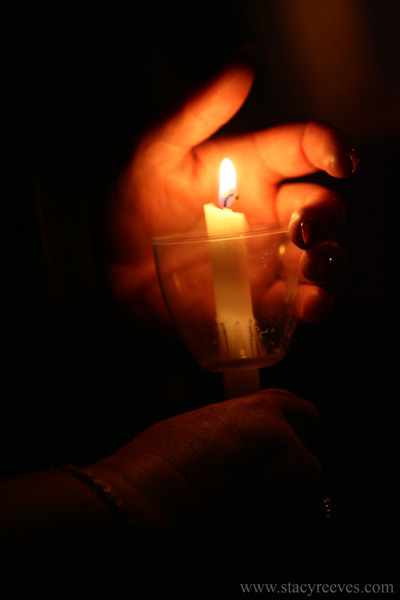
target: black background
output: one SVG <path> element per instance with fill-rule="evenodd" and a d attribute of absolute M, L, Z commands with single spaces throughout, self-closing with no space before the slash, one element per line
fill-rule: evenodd
<path fill-rule="evenodd" d="M 15 3 L 4 10 L 2 38 L 6 48 L 3 72 L 1 240 L 2 303 L 1 322 L 5 354 L 2 360 L 1 455 L 3 476 L 65 462 L 87 462 L 113 451 L 154 421 L 222 398 L 221 380 L 198 369 L 179 342 L 153 332 L 146 338 L 120 314 L 108 295 L 100 272 L 104 253 L 99 224 L 109 189 L 126 163 L 141 132 L 179 105 L 183 98 L 230 59 L 243 42 L 255 43 L 256 82 L 246 105 L 225 130 L 232 133 L 310 118 L 320 118 L 333 122 L 351 136 L 361 158 L 358 173 L 346 182 L 321 181 L 338 189 L 347 200 L 348 222 L 341 240 L 350 258 L 349 273 L 332 289 L 336 298 L 329 316 L 315 326 L 300 326 L 289 354 L 281 364 L 262 373 L 264 386 L 284 387 L 312 400 L 322 413 L 321 456 L 336 509 L 336 518 L 324 543 L 327 554 L 326 577 L 332 581 L 394 581 L 398 557 L 396 525 L 398 521 L 397 410 L 397 236 L 395 230 L 399 192 L 399 51 L 395 23 L 400 21 L 396 2 L 308 2 L 251 2 L 189 4 L 161 3 L 143 6 L 84 2 L 74 7 L 69 3 Z M 295 52 L 305 35 L 314 49 L 309 55 Z M 266 568 L 264 580 L 275 580 Z M 190 384 L 196 376 L 196 391 Z M 154 378 L 155 363 L 160 376 Z"/>

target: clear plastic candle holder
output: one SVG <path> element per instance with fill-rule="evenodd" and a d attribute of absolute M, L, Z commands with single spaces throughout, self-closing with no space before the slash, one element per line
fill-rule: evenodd
<path fill-rule="evenodd" d="M 156 267 L 162 292 L 171 316 L 187 347 L 199 364 L 206 369 L 216 372 L 225 372 L 231 369 L 245 369 L 265 367 L 278 363 L 286 354 L 297 324 L 295 306 L 299 280 L 299 249 L 291 242 L 285 229 L 272 229 L 233 235 L 159 238 L 153 240 Z"/>

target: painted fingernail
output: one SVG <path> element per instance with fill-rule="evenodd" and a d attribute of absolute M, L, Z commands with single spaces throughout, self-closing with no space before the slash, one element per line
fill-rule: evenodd
<path fill-rule="evenodd" d="M 329 243 L 324 247 L 319 246 L 305 253 L 302 258 L 302 270 L 304 275 L 307 279 L 321 284 L 335 281 L 338 277 L 342 276 L 346 269 L 347 263 L 347 259 L 343 251 L 336 246 L 332 247 Z"/>
<path fill-rule="evenodd" d="M 323 230 L 324 228 L 321 222 L 316 219 L 311 218 L 303 220 L 300 225 L 302 238 L 304 243 L 305 247 L 310 247 L 322 240 L 323 236 Z"/>
<path fill-rule="evenodd" d="M 314 272 L 316 276 L 316 280 L 326 280 L 330 281 L 335 279 L 342 274 L 344 266 L 344 258 L 342 254 L 338 254 L 324 251 L 317 253 L 314 268 Z"/>
<path fill-rule="evenodd" d="M 350 161 L 351 159 L 352 171 L 350 171 L 354 174 L 357 169 L 359 164 L 359 159 L 353 147 L 349 153 Z"/>
<path fill-rule="evenodd" d="M 318 254 L 318 260 L 316 261 L 315 270 L 317 274 L 317 279 L 319 275 L 319 277 L 323 278 L 330 274 L 334 267 L 336 267 L 336 262 L 334 261 L 334 257 L 330 254 L 324 253 Z"/>

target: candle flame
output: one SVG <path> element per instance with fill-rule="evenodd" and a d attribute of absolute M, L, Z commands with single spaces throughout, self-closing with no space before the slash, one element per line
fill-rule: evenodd
<path fill-rule="evenodd" d="M 226 157 L 222 162 L 220 167 L 219 196 L 218 203 L 220 207 L 231 207 L 233 203 L 238 197 L 236 183 L 236 172 L 233 163 Z"/>

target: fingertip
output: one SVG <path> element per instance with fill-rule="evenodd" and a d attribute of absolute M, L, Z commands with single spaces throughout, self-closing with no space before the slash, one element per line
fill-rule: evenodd
<path fill-rule="evenodd" d="M 300 285 L 297 301 L 297 312 L 299 320 L 304 323 L 311 324 L 315 323 L 323 319 L 327 314 L 331 308 L 333 303 L 333 297 L 325 290 L 317 286 L 309 285 Z"/>
<path fill-rule="evenodd" d="M 289 235 L 294 244 L 302 249 L 308 250 L 317 245 L 327 241 L 332 240 L 342 231 L 346 218 L 346 214 L 343 203 L 337 194 L 325 190 L 321 190 L 321 196 L 306 201 L 303 206 L 293 212 L 290 218 L 288 227 Z"/>
<path fill-rule="evenodd" d="M 146 159 L 147 164 L 156 164 L 159 171 L 161 163 L 165 169 L 169 170 L 181 160 L 191 150 L 214 134 L 236 114 L 245 102 L 253 84 L 254 76 L 254 70 L 248 61 L 236 60 L 228 64 L 211 79 L 192 95 L 178 111 L 158 127 L 145 136 L 141 146 L 141 153 Z M 162 141 L 161 147 L 156 141 Z"/>
<path fill-rule="evenodd" d="M 216 79 L 219 80 L 222 92 L 224 84 L 226 86 L 228 91 L 242 98 L 242 103 L 244 102 L 248 95 L 253 84 L 255 75 L 253 63 L 246 57 L 241 56 L 238 57 L 228 65 L 218 74 Z"/>
<path fill-rule="evenodd" d="M 347 136 L 329 124 L 321 122 L 310 122 L 307 126 L 303 142 L 303 147 L 307 156 L 309 156 L 315 166 L 324 170 L 330 175 L 337 178 L 345 178 L 355 173 L 358 167 L 359 160 L 353 144 Z"/>
<path fill-rule="evenodd" d="M 359 161 L 358 157 L 353 149 L 348 150 L 347 148 L 330 154 L 326 158 L 326 170 L 329 175 L 338 178 L 346 178 L 355 173 L 358 167 Z"/>
<path fill-rule="evenodd" d="M 295 211 L 291 216 L 288 228 L 289 236 L 295 245 L 302 249 L 307 249 L 321 242 L 328 237 L 328 234 L 326 225 L 322 223 L 321 219 L 313 215 L 308 215 L 303 211 Z"/>
<path fill-rule="evenodd" d="M 327 173 L 336 178 L 346 178 L 355 173 L 358 167 L 359 161 L 357 154 L 350 140 L 341 133 L 334 130 L 332 133 L 332 148 L 329 148 L 329 143 L 325 160 Z"/>
<path fill-rule="evenodd" d="M 302 442 L 308 445 L 311 441 L 315 441 L 316 436 L 319 426 L 319 413 L 315 405 L 305 398 L 298 396 L 286 390 L 278 389 L 269 389 L 264 391 L 268 394 L 270 399 L 281 413 L 287 422 Z"/>
<path fill-rule="evenodd" d="M 311 248 L 310 250 L 303 252 L 300 260 L 301 272 L 307 281 L 320 285 L 325 285 L 334 282 L 344 275 L 348 267 L 348 260 L 346 254 L 338 244 L 333 241 L 326 241 Z"/>
<path fill-rule="evenodd" d="M 286 418 L 292 412 L 297 414 L 306 413 L 312 417 L 317 419 L 318 412 L 315 406 L 308 400 L 299 396 L 288 390 L 277 388 L 266 388 L 248 396 L 249 400 L 253 399 L 258 401 L 262 401 L 269 404 L 269 408 L 274 405 Z"/>

